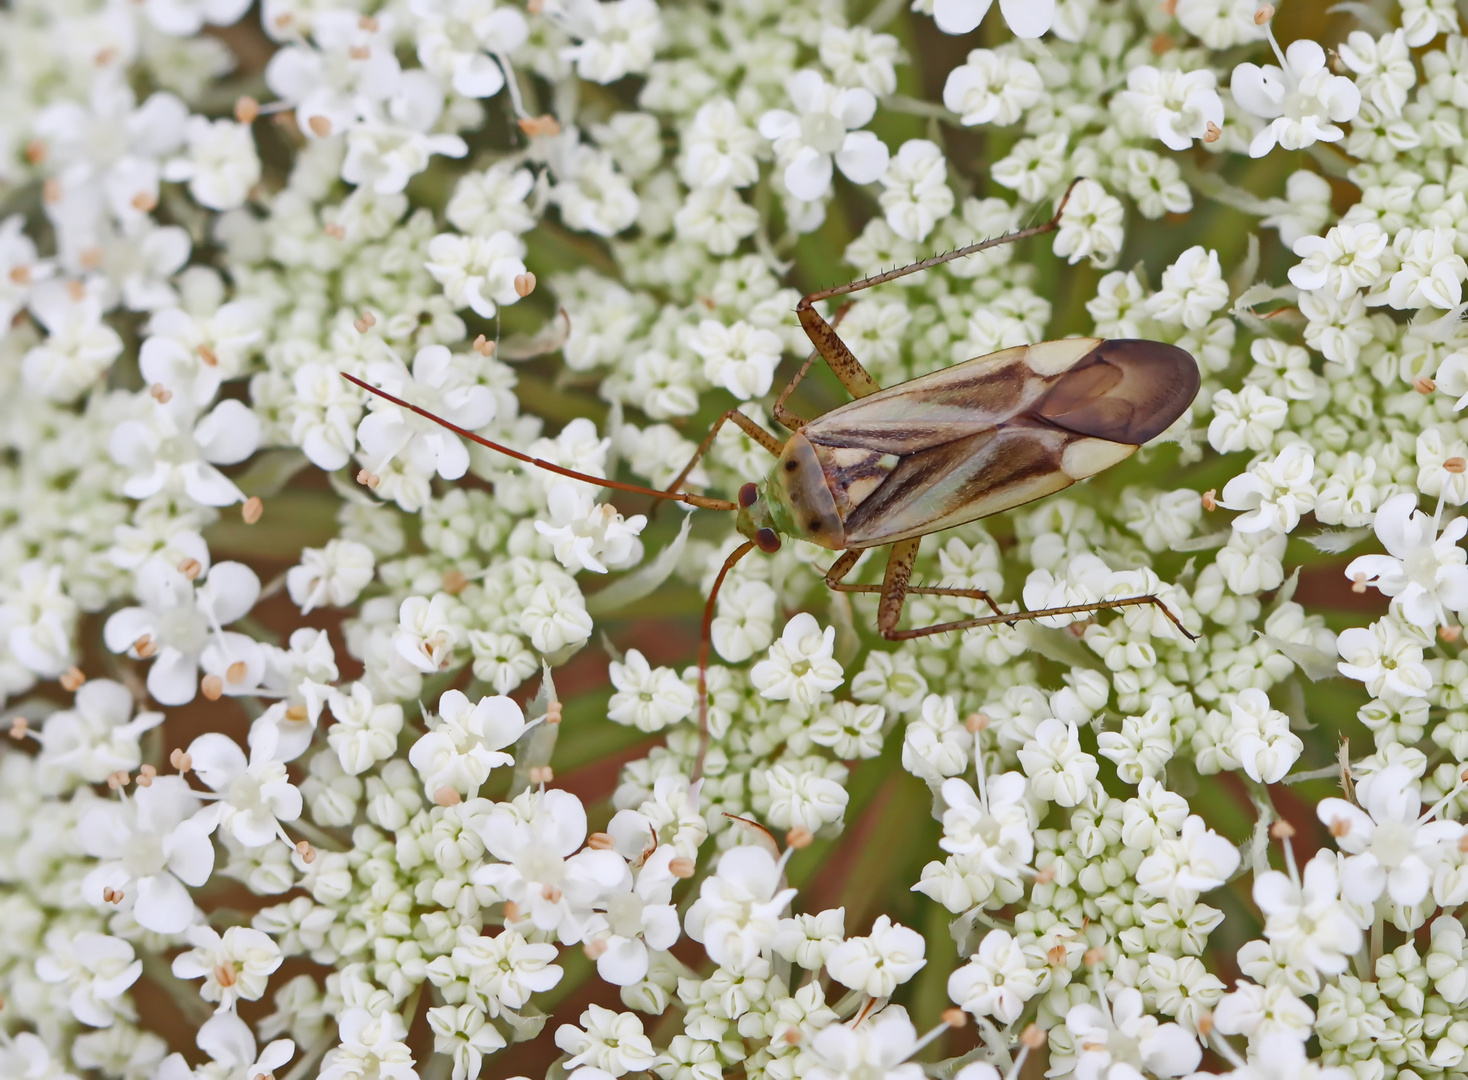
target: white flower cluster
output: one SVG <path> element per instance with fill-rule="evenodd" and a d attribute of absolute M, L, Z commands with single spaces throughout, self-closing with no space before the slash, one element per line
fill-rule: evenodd
<path fill-rule="evenodd" d="M 1016 1080 L 1039 1067 L 1058 1080 L 1461 1080 L 1468 1072 L 1468 653 L 1468 328 L 1468 40 L 1452 0 L 1316 6 L 1212 0 L 815 0 L 15 0 L 0 12 L 0 702 L 0 1076 L 42 1080 L 456 1080 L 528 1070 L 585 1080 L 652 1074 L 663 1080 Z M 924 539 L 899 628 L 1000 617 L 966 632 L 884 639 L 883 555 L 844 561 L 846 592 L 825 588 L 834 554 L 796 537 L 735 563 L 731 524 L 647 505 L 674 481 L 718 500 L 771 473 L 770 423 L 834 407 L 829 385 L 780 394 L 820 333 L 800 294 L 1038 224 L 1050 236 L 992 248 L 816 306 L 876 382 L 887 388 L 983 355 L 1071 333 L 1174 344 L 1198 359 L 1202 389 L 1157 443 L 1088 485 Z"/>

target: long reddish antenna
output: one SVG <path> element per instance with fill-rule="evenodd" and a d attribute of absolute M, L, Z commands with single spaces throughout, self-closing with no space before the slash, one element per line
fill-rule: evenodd
<path fill-rule="evenodd" d="M 700 719 L 699 723 L 700 735 L 699 746 L 689 784 L 695 784 L 701 778 L 709 741 L 707 672 L 711 642 L 711 626 L 714 616 L 716 600 L 723 583 L 731 568 L 757 545 L 752 541 L 746 541 L 733 551 L 725 560 L 716 578 L 706 603 L 702 623 L 701 639 L 698 660 L 698 684 Z"/>
<path fill-rule="evenodd" d="M 345 372 L 341 372 L 343 377 L 360 388 L 429 420 L 462 437 L 499 453 L 550 472 L 600 487 L 680 502 L 700 508 L 723 511 L 733 511 L 739 509 L 734 502 L 683 492 L 663 491 L 585 474 L 542 459 L 538 459 L 464 429 L 425 409 L 410 403 Z"/>

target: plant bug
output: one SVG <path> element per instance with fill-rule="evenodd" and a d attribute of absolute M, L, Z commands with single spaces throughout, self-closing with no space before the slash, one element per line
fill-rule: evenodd
<path fill-rule="evenodd" d="M 963 257 L 1058 229 L 1074 181 L 1050 221 L 802 297 L 795 311 L 815 349 L 773 404 L 774 419 L 792 433 L 781 439 L 734 408 L 721 415 L 672 486 L 658 490 L 578 473 L 483 438 L 347 374 L 349 381 L 481 445 L 539 468 L 599 486 L 736 513 L 736 529 L 747 539 L 725 559 L 705 604 L 699 658 L 700 722 L 707 741 L 707 673 L 711 625 L 720 588 L 731 568 L 754 548 L 773 554 L 788 536 L 840 553 L 824 574 L 825 585 L 836 591 L 879 594 L 878 631 L 892 641 L 984 626 L 1145 604 L 1156 606 L 1186 637 L 1194 637 L 1157 596 L 1143 595 L 1054 608 L 1004 613 L 989 595 L 978 589 L 911 585 L 910 578 L 922 537 L 1043 498 L 1118 463 L 1171 425 L 1192 403 L 1201 383 L 1195 359 L 1178 346 L 1142 340 L 1074 338 L 1015 347 L 960 363 L 886 389 L 880 387 L 814 306 Z M 777 458 L 765 481 L 744 483 L 735 502 L 680 491 L 683 482 L 727 422 L 732 422 Z M 818 358 L 824 361 L 855 400 L 807 421 L 791 412 L 785 403 Z M 983 601 L 994 613 L 925 627 L 901 629 L 898 625 L 907 595 L 937 595 Z M 881 585 L 844 581 L 865 550 L 890 548 Z M 702 770 L 702 748 L 693 778 Z"/>

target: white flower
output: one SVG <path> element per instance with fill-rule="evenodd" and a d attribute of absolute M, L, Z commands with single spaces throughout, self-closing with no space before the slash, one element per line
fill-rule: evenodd
<path fill-rule="evenodd" d="M 1073 188 L 1065 205 L 1053 247 L 1055 255 L 1066 257 L 1071 266 L 1088 257 L 1094 266 L 1105 268 L 1114 264 L 1120 252 L 1124 236 L 1123 227 L 1124 210 L 1120 200 L 1109 193 L 1097 182 L 1085 178 Z"/>
<path fill-rule="evenodd" d="M 177 934 L 194 920 L 195 906 L 185 886 L 201 887 L 209 880 L 215 861 L 209 825 L 193 817 L 201 803 L 179 776 L 158 776 L 145 786 L 140 784 L 129 801 L 103 804 L 90 810 L 78 821 L 77 830 L 83 849 L 101 862 L 89 872 L 82 885 L 83 895 L 96 906 L 114 902 L 120 910 L 130 910 L 140 926 L 158 933 Z M 106 889 L 121 895 L 121 900 L 108 901 Z"/>
<path fill-rule="evenodd" d="M 672 903 L 672 890 L 677 880 L 671 869 L 672 860 L 679 857 L 679 849 L 671 844 L 662 844 L 644 859 L 629 890 L 612 890 L 595 905 L 602 917 L 592 916 L 587 933 L 587 940 L 598 942 L 601 949 L 596 958 L 598 975 L 607 982 L 620 986 L 630 986 L 644 979 L 649 971 L 651 952 L 670 949 L 678 940 L 680 932 L 677 910 Z M 618 818 L 633 811 L 619 811 Z"/>
<path fill-rule="evenodd" d="M 1458 14 L 1455 5 L 1441 0 L 1401 0 L 1403 31 L 1406 45 L 1415 48 L 1426 45 L 1440 33 L 1456 34 L 1459 28 Z"/>
<path fill-rule="evenodd" d="M 1176 838 L 1166 839 L 1142 861 L 1136 872 L 1137 884 L 1146 895 L 1173 900 L 1185 895 L 1189 896 L 1219 887 L 1230 877 L 1240 862 L 1239 850 L 1229 841 L 1208 828 L 1201 817 L 1189 815 Z"/>
<path fill-rule="evenodd" d="M 221 26 L 230 26 L 242 17 L 250 6 L 249 0 L 146 0 L 144 10 L 150 21 L 158 30 L 173 37 L 186 38 L 197 34 L 206 23 Z"/>
<path fill-rule="evenodd" d="M 143 734 L 164 722 L 162 712 L 146 711 L 133 715 L 135 701 L 125 685 L 108 679 L 90 679 L 77 690 L 72 708 L 50 713 L 38 735 L 42 748 L 38 758 L 38 778 L 44 790 L 56 792 L 66 791 L 79 781 L 89 784 L 104 783 L 109 775 L 118 771 L 133 772 L 141 764 L 142 754 L 139 742 Z"/>
<path fill-rule="evenodd" d="M 1337 861 L 1327 853 L 1312 858 L 1305 866 L 1302 884 L 1277 871 L 1268 871 L 1255 877 L 1252 896 L 1266 918 L 1264 934 L 1271 941 L 1325 975 L 1340 974 L 1346 970 L 1349 959 L 1362 945 L 1362 931 L 1340 900 Z"/>
<path fill-rule="evenodd" d="M 488 1020 L 484 1012 L 467 1003 L 458 1006 L 446 1005 L 429 1008 L 427 1018 L 434 1035 L 434 1053 L 452 1056 L 453 1064 L 452 1080 L 468 1080 L 481 1074 L 484 1056 L 506 1046 L 506 1040 Z"/>
<path fill-rule="evenodd" d="M 1367 221 L 1354 224 L 1341 224 L 1330 229 L 1324 237 L 1302 236 L 1294 243 L 1293 252 L 1304 260 L 1289 271 L 1290 281 L 1302 290 L 1321 291 L 1339 301 L 1344 301 L 1361 288 L 1374 286 L 1382 275 L 1383 265 L 1381 257 L 1388 244 L 1388 236 L 1376 222 Z"/>
<path fill-rule="evenodd" d="M 1227 49 L 1239 44 L 1261 40 L 1265 35 L 1264 28 L 1254 20 L 1259 7 L 1255 0 L 1178 0 L 1175 13 L 1180 24 L 1210 49 Z"/>
<path fill-rule="evenodd" d="M 770 825 L 779 829 L 802 827 L 813 833 L 832 823 L 841 821 L 848 802 L 848 794 L 842 784 L 813 770 L 794 770 L 785 765 L 775 765 L 763 774 L 769 805 L 764 817 Z"/>
<path fill-rule="evenodd" d="M 445 218 L 462 232 L 488 238 L 503 230 L 519 236 L 536 225 L 536 217 L 525 203 L 535 184 L 535 176 L 530 170 L 508 162 L 499 162 L 482 171 L 469 171 L 459 179 L 445 209 Z"/>
<path fill-rule="evenodd" d="M 1369 627 L 1351 627 L 1341 633 L 1337 640 L 1337 648 L 1342 659 L 1337 668 L 1347 677 L 1364 683 L 1369 694 L 1397 699 L 1425 697 L 1434 684 L 1433 676 L 1423 661 L 1424 639 L 1389 616 L 1375 622 Z"/>
<path fill-rule="evenodd" d="M 943 103 L 950 111 L 958 114 L 966 127 L 992 122 L 1002 126 L 1014 124 L 1032 106 L 1040 101 L 1044 93 L 1044 83 L 1037 68 L 1029 61 L 1006 52 L 1002 53 L 986 49 L 974 49 L 967 55 L 966 63 L 951 70 L 944 84 Z"/>
<path fill-rule="evenodd" d="M 1287 533 L 1294 529 L 1303 514 L 1313 508 L 1315 500 L 1313 481 L 1315 466 L 1314 455 L 1307 444 L 1291 444 L 1283 449 L 1277 457 L 1260 462 L 1248 472 L 1235 477 L 1225 485 L 1218 505 L 1244 512 L 1232 522 L 1233 529 L 1245 533 L 1271 531 Z"/>
<path fill-rule="evenodd" d="M 435 236 L 428 246 L 427 270 L 443 287 L 447 299 L 457 307 L 467 307 L 483 318 L 494 318 L 499 306 L 512 305 L 520 299 L 515 286 L 516 279 L 526 273 L 524 242 L 511 231 L 502 230 L 486 235 L 463 236 L 447 233 Z"/>
<path fill-rule="evenodd" d="M 285 765 L 276 755 L 279 735 L 275 725 L 253 727 L 250 734 L 250 755 L 248 759 L 234 740 L 220 733 L 208 732 L 192 741 L 186 751 L 198 776 L 219 797 L 214 806 L 202 812 L 204 821 L 212 828 L 216 823 L 246 847 L 259 847 L 285 836 L 281 821 L 295 821 L 301 814 L 302 800 L 300 792 L 290 781 Z"/>
<path fill-rule="evenodd" d="M 1329 219 L 1331 192 L 1329 182 L 1318 174 L 1305 168 L 1291 174 L 1287 180 L 1284 199 L 1272 200 L 1273 213 L 1261 221 L 1261 225 L 1278 229 L 1281 241 L 1292 249 L 1301 237 L 1318 233 Z"/>
<path fill-rule="evenodd" d="M 204 978 L 199 993 L 204 1000 L 218 1002 L 217 1014 L 232 1010 L 238 1000 L 257 1001 L 264 993 L 270 975 L 278 969 L 282 961 L 281 949 L 269 935 L 249 927 L 235 926 L 227 928 L 222 936 L 208 925 L 196 924 L 187 930 L 185 936 L 193 948 L 175 957 L 172 964 L 173 975 L 182 979 Z"/>
<path fill-rule="evenodd" d="M 550 523 L 535 521 L 536 531 L 550 543 L 557 561 L 569 571 L 575 573 L 583 569 L 598 573 L 631 567 L 642 558 L 643 546 L 638 536 L 647 523 L 646 515 L 635 515 L 626 519 L 609 503 L 593 502 L 592 489 L 579 481 L 564 481 L 552 484 L 547 499 Z"/>
<path fill-rule="evenodd" d="M 806 69 L 791 76 L 785 86 L 796 112 L 780 109 L 765 112 L 759 120 L 759 132 L 772 142 L 787 190 L 796 198 L 807 202 L 822 199 L 830 191 L 833 155 L 837 166 L 853 183 L 864 184 L 877 180 L 886 169 L 890 152 L 871 132 L 854 130 L 864 127 L 875 113 L 875 98 L 863 88 L 840 89 L 828 84 L 817 71 Z"/>
<path fill-rule="evenodd" d="M 488 852 L 501 862 L 481 866 L 471 873 L 473 883 L 491 888 L 496 896 L 511 902 L 541 931 L 558 934 L 564 944 L 583 940 L 594 905 L 606 892 L 625 887 L 629 872 L 622 856 L 611 850 L 578 849 L 586 838 L 586 813 L 579 800 L 568 792 L 553 789 L 541 792 L 531 789 L 511 803 L 500 803 L 475 825 Z"/>
<path fill-rule="evenodd" d="M 440 697 L 437 718 L 429 720 L 430 730 L 415 742 L 408 756 L 423 782 L 425 793 L 431 798 L 444 787 L 452 788 L 466 798 L 473 797 L 495 767 L 514 763 L 513 757 L 502 749 L 517 741 L 525 729 L 524 715 L 519 706 L 509 697 L 484 697 L 474 704 L 459 690 L 448 690 Z"/>
<path fill-rule="evenodd" d="M 338 1020 L 338 1031 L 341 1041 L 322 1061 L 317 1080 L 362 1080 L 367 1077 L 376 1077 L 382 1080 L 418 1080 L 411 1052 L 404 1041 L 408 1034 L 406 1026 L 397 1013 L 385 1009 L 376 1015 L 360 1005 L 344 1009 Z"/>
<path fill-rule="evenodd" d="M 794 1075 L 806 1080 L 921 1080 L 926 1075 L 921 1064 L 905 1061 L 917 1048 L 917 1031 L 901 1006 L 888 1006 L 873 1016 L 868 1016 L 859 1024 L 830 1023 L 817 1032 L 802 1048 L 796 1062 Z"/>
<path fill-rule="evenodd" d="M 1034 734 L 1018 751 L 1018 756 L 1035 796 L 1062 806 L 1077 806 L 1087 796 L 1099 773 L 1099 766 L 1094 757 L 1081 748 L 1076 724 L 1050 718 L 1041 722 Z"/>
<path fill-rule="evenodd" d="M 1034 813 L 1027 796 L 1025 776 L 1015 772 L 986 776 L 979 795 L 963 779 L 951 778 L 943 782 L 941 792 L 946 808 L 942 814 L 943 836 L 939 844 L 943 850 L 969 858 L 978 870 L 1008 880 L 1019 880 L 1022 868 L 1028 866 L 1034 855 Z"/>
<path fill-rule="evenodd" d="M 1393 606 L 1408 623 L 1429 630 L 1447 621 L 1446 610 L 1460 611 L 1468 607 L 1468 554 L 1458 543 L 1468 531 L 1468 518 L 1458 517 L 1451 520 L 1441 535 L 1435 535 L 1436 523 L 1417 508 L 1417 497 L 1409 492 L 1388 498 L 1377 510 L 1373 529 L 1389 554 L 1357 556 L 1345 569 L 1346 577 L 1376 587 L 1383 595 L 1393 598 Z"/>
<path fill-rule="evenodd" d="M 150 402 L 144 419 L 124 419 L 112 431 L 107 444 L 112 460 L 130 473 L 121 488 L 129 498 L 142 499 L 162 493 L 184 495 L 203 506 L 227 506 L 246 499 L 240 489 L 214 466 L 236 464 L 251 456 L 260 444 L 261 430 L 257 415 L 240 401 L 226 398 L 200 418 L 181 395 L 168 403 Z"/>
<path fill-rule="evenodd" d="M 838 85 L 863 87 L 878 97 L 888 96 L 895 91 L 897 83 L 894 63 L 902 57 L 901 45 L 894 35 L 875 32 L 866 26 L 846 27 L 827 25 L 822 29 L 819 45 L 820 59 Z"/>
<path fill-rule="evenodd" d="M 615 689 L 607 708 L 608 718 L 617 723 L 626 724 L 646 732 L 659 731 L 689 717 L 696 705 L 696 693 L 672 669 L 663 667 L 653 669 L 639 650 L 628 650 L 623 662 L 613 661 L 609 666 L 609 677 Z"/>
<path fill-rule="evenodd" d="M 1025 954 L 1013 937 L 1005 930 L 992 930 L 986 934 L 968 963 L 952 972 L 947 983 L 948 996 L 962 1008 L 977 1017 L 991 1016 L 1004 1025 L 1012 1024 L 1023 1013 L 1025 1002 L 1039 993 L 1043 973 L 1028 966 Z"/>
<path fill-rule="evenodd" d="M 1289 716 L 1271 707 L 1267 695 L 1257 688 L 1249 687 L 1240 691 L 1231 703 L 1228 728 L 1230 753 L 1240 762 L 1245 773 L 1258 783 L 1277 784 L 1299 758 L 1304 748 L 1303 741 L 1290 731 Z"/>
<path fill-rule="evenodd" d="M 136 959 L 133 946 L 122 939 L 89 931 L 73 932 L 59 925 L 46 933 L 45 950 L 35 962 L 35 974 L 45 983 L 62 984 L 69 994 L 68 1005 L 75 1020 L 93 1027 L 108 1027 L 125 1007 L 118 999 L 142 974 L 142 960 Z"/>
<path fill-rule="evenodd" d="M 430 597 L 407 596 L 399 606 L 399 627 L 392 635 L 392 644 L 397 656 L 425 675 L 449 668 L 454 659 L 456 646 L 462 642 L 464 631 L 455 617 L 462 608 L 458 601 L 447 593 L 439 592 Z"/>
<path fill-rule="evenodd" d="M 1055 0 L 1000 0 L 1001 15 L 1013 33 L 1019 38 L 1038 38 L 1049 30 L 1055 18 Z M 992 0 L 933 0 L 933 15 L 939 29 L 945 33 L 956 35 L 966 34 L 974 30 L 992 5 Z"/>
<path fill-rule="evenodd" d="M 1127 89 L 1113 97 L 1113 106 L 1132 111 L 1142 130 L 1147 131 L 1173 150 L 1186 150 L 1192 146 L 1193 140 L 1207 137 L 1210 125 L 1220 130 L 1224 121 L 1223 103 L 1216 90 L 1216 78 L 1210 70 L 1186 72 L 1176 70 L 1162 71 L 1148 64 L 1130 69 L 1127 76 Z"/>
<path fill-rule="evenodd" d="M 468 359 L 454 356 L 445 346 L 435 345 L 418 349 L 411 372 L 396 362 L 378 362 L 369 366 L 366 380 L 469 431 L 484 427 L 495 417 L 496 405 L 493 391 L 478 380 Z M 385 473 L 388 463 L 396 460 L 412 475 L 426 478 L 436 474 L 447 480 L 460 479 L 468 469 L 469 455 L 463 439 L 438 425 L 373 395 L 372 410 L 358 425 L 357 436 L 362 448 L 364 464 L 375 474 Z M 405 509 L 416 509 L 416 489 L 405 488 L 396 498 Z"/>
<path fill-rule="evenodd" d="M 1409 906 L 1421 903 L 1429 893 L 1433 871 L 1464 833 L 1464 827 L 1455 821 L 1431 820 L 1432 814 L 1421 815 L 1421 788 L 1405 765 L 1390 765 L 1361 780 L 1355 788 L 1358 806 L 1338 798 L 1326 798 L 1317 805 L 1317 817 L 1329 827 L 1339 849 L 1347 854 L 1340 867 L 1341 896 L 1350 903 L 1371 905 L 1385 892 L 1393 903 Z"/>
<path fill-rule="evenodd" d="M 575 62 L 578 76 L 602 84 L 614 82 L 629 74 L 646 72 L 652 62 L 655 48 L 662 35 L 660 11 L 654 0 L 567 0 L 563 22 L 565 30 L 580 41 L 577 45 L 561 50 L 561 58 Z"/>
<path fill-rule="evenodd" d="M 777 596 L 774 590 L 763 581 L 741 580 L 736 583 L 727 581 L 719 595 L 717 612 L 711 627 L 712 646 L 719 656 L 731 663 L 739 663 L 768 648 L 772 642 Z"/>
<path fill-rule="evenodd" d="M 771 389 L 774 373 L 783 353 L 783 342 L 773 330 L 756 327 L 740 319 L 728 326 L 714 319 L 702 319 L 695 328 L 688 329 L 683 335 L 689 348 L 703 360 L 704 376 L 713 384 L 728 390 L 742 401 L 764 396 Z"/>
<path fill-rule="evenodd" d="M 1218 453 L 1230 453 L 1243 450 L 1262 451 L 1272 447 L 1275 433 L 1283 428 L 1288 419 L 1289 404 L 1286 400 L 1270 396 L 1260 385 L 1248 384 L 1236 393 L 1226 389 L 1220 390 L 1213 399 L 1213 417 L 1208 424 L 1208 442 Z"/>
<path fill-rule="evenodd" d="M 423 70 L 408 70 L 396 79 L 385 102 L 359 94 L 355 100 L 362 119 L 347 132 L 347 155 L 341 166 L 341 178 L 351 184 L 369 187 L 378 194 L 391 194 L 403 191 L 410 179 L 427 168 L 433 156 L 464 157 L 468 146 L 458 134 L 432 133 L 443 111 L 443 90 L 437 79 Z"/>
<path fill-rule="evenodd" d="M 1448 228 L 1406 229 L 1397 234 L 1393 245 L 1402 266 L 1391 276 L 1387 291 L 1387 302 L 1395 309 L 1415 309 L 1429 306 L 1442 309 L 1454 309 L 1462 300 L 1462 282 L 1468 275 L 1468 263 L 1455 250 L 1456 231 Z"/>
<path fill-rule="evenodd" d="M 253 571 L 239 562 L 216 563 L 198 587 L 177 569 L 151 560 L 136 575 L 135 593 L 143 606 L 123 608 L 109 617 L 102 632 L 108 649 L 137 658 L 154 658 L 147 677 L 148 692 L 163 705 L 181 705 L 193 700 L 197 690 L 199 665 L 205 649 L 212 644 L 224 658 L 259 648 L 250 638 L 217 629 L 247 615 L 260 595 L 260 581 Z"/>
<path fill-rule="evenodd" d="M 757 961 L 761 953 L 773 946 L 780 917 L 797 890 L 778 888 L 783 868 L 764 847 L 738 846 L 720 856 L 714 875 L 703 880 L 698 897 L 685 916 L 685 930 L 691 939 L 703 944 L 708 955 L 716 963 L 737 972 L 746 970 Z"/>
<path fill-rule="evenodd" d="M 462 925 L 458 931 L 458 944 L 452 949 L 452 965 L 457 974 L 469 982 L 468 1001 L 495 1018 L 506 1010 L 519 1010 L 530 1000 L 532 993 L 543 992 L 557 985 L 563 974 L 563 969 L 553 963 L 557 955 L 556 946 L 544 943 L 529 943 L 520 933 L 508 928 L 493 936 L 483 935 L 471 925 Z"/>
<path fill-rule="evenodd" d="M 745 188 L 758 178 L 758 152 L 762 144 L 758 133 L 744 122 L 735 103 L 727 97 L 721 97 L 701 105 L 680 140 L 681 152 L 678 161 L 679 175 L 690 188 L 729 186 L 733 188 Z"/>
<path fill-rule="evenodd" d="M 225 119 L 211 121 L 198 115 L 189 117 L 184 132 L 188 145 L 188 156 L 175 158 L 165 164 L 162 174 L 165 180 L 188 183 L 191 196 L 201 205 L 214 210 L 228 210 L 241 206 L 262 174 L 250 127 Z"/>
<path fill-rule="evenodd" d="M 40 396 L 64 403 L 72 402 L 89 389 L 106 373 L 123 350 L 122 339 L 113 328 L 102 321 L 102 304 L 93 292 L 77 294 L 60 282 L 44 282 L 35 289 L 30 299 L 30 311 L 47 332 L 45 340 L 28 351 L 22 361 L 21 369 L 26 385 Z"/>
<path fill-rule="evenodd" d="M 1222 308 L 1229 300 L 1228 284 L 1223 280 L 1217 251 L 1195 246 L 1185 251 L 1163 273 L 1159 290 L 1147 302 L 1147 312 L 1160 321 L 1178 323 L 1194 331 L 1207 326 L 1214 313 Z"/>
<path fill-rule="evenodd" d="M 359 775 L 380 761 L 386 761 L 395 755 L 403 722 L 402 706 L 394 702 L 377 703 L 368 687 L 363 682 L 352 683 L 350 696 L 334 688 L 328 694 L 327 703 L 336 722 L 327 730 L 327 743 L 338 756 L 342 768 L 349 775 Z"/>
<path fill-rule="evenodd" d="M 770 647 L 769 656 L 751 668 L 750 681 L 764 698 L 779 701 L 789 700 L 807 709 L 817 704 L 822 694 L 834 690 L 845 681 L 841 666 L 833 658 L 835 628 L 827 627 L 823 632 L 812 614 L 801 612 L 788 622 L 780 638 Z"/>
<path fill-rule="evenodd" d="M 1177 1023 L 1160 1024 L 1156 1017 L 1145 1013 L 1142 995 L 1136 988 L 1127 987 L 1119 992 L 1107 1009 L 1088 1004 L 1074 1005 L 1065 1015 L 1065 1024 L 1080 1054 L 1075 1069 L 1077 1077 L 1117 1080 L 1141 1075 L 1141 1069 L 1161 1078 L 1182 1076 L 1195 1070 L 1201 1059 L 1201 1050 L 1193 1036 Z"/>
<path fill-rule="evenodd" d="M 1230 91 L 1242 109 L 1268 122 L 1250 143 L 1249 154 L 1255 158 L 1264 156 L 1277 144 L 1287 150 L 1297 150 L 1319 141 L 1339 141 L 1345 133 L 1336 124 L 1354 120 L 1361 107 L 1361 93 L 1349 77 L 1333 75 L 1327 70 L 1325 49 L 1310 39 L 1295 40 L 1282 55 L 1270 34 L 1270 41 L 1280 61 L 1280 66 L 1243 63 L 1235 67 L 1230 82 Z"/>
<path fill-rule="evenodd" d="M 450 85 L 456 93 L 472 98 L 487 98 L 497 94 L 504 84 L 504 74 L 490 54 L 509 54 L 522 45 L 528 37 L 528 28 L 521 12 L 513 7 L 499 7 L 491 0 L 414 0 L 410 7 L 417 18 L 416 52 L 425 69 Z"/>
<path fill-rule="evenodd" d="M 904 143 L 889 162 L 881 180 L 884 190 L 878 198 L 886 219 L 895 234 L 905 239 L 919 241 L 927 237 L 939 220 L 947 216 L 954 206 L 954 196 L 947 183 L 947 164 L 941 148 L 930 140 L 912 139 Z"/>
<path fill-rule="evenodd" d="M 924 958 L 925 944 L 923 936 L 916 931 L 893 923 L 887 915 L 875 919 L 870 936 L 850 938 L 835 947 L 826 958 L 826 967 L 832 978 L 849 988 L 861 990 L 874 998 L 890 997 L 897 986 L 910 980 L 927 962 Z"/>
<path fill-rule="evenodd" d="M 0 221 L 0 341 L 9 333 L 15 316 L 27 306 L 34 284 L 47 278 L 55 270 L 49 261 L 38 260 L 35 244 L 24 234 L 25 218 L 20 214 L 13 214 Z"/>
<path fill-rule="evenodd" d="M 303 548 L 301 564 L 288 570 L 286 585 L 292 601 L 300 607 L 303 615 L 320 606 L 346 607 L 355 601 L 364 587 L 372 581 L 375 571 L 375 555 L 366 545 L 351 540 L 331 539 L 323 549 Z"/>
<path fill-rule="evenodd" d="M 1407 93 L 1417 82 L 1417 72 L 1402 30 L 1393 31 L 1376 40 L 1365 31 L 1357 30 L 1349 34 L 1346 42 L 1337 47 L 1343 63 L 1357 75 L 1356 83 L 1364 99 L 1386 118 L 1400 117 L 1407 100 Z"/>
<path fill-rule="evenodd" d="M 659 1056 L 651 1041 L 644 1032 L 641 1020 L 633 1013 L 616 1011 L 593 1004 L 580 1016 L 581 1028 L 571 1024 L 561 1024 L 556 1030 L 554 1043 L 571 1057 L 563 1064 L 568 1071 L 585 1064 L 617 1078 L 628 1072 L 640 1072 L 650 1068 Z"/>
<path fill-rule="evenodd" d="M 611 153 L 579 142 L 577 134 L 573 129 L 562 135 L 551 155 L 551 165 L 557 181 L 550 189 L 550 200 L 560 207 L 562 222 L 569 228 L 606 237 L 613 236 L 635 224 L 641 209 L 641 202 L 630 182 L 617 168 Z"/>

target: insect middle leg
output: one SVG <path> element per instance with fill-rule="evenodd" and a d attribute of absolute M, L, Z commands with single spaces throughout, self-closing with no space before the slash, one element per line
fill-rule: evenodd
<path fill-rule="evenodd" d="M 840 337 L 832 323 L 828 323 L 812 306 L 820 301 L 854 293 L 970 255 L 1057 229 L 1077 178 L 1067 189 L 1053 217 L 1047 222 L 998 237 L 988 239 L 865 278 L 805 295 L 797 304 L 796 309 L 800 323 L 818 353 L 853 397 L 862 398 L 882 388 L 865 369 Z M 781 404 L 777 403 L 775 416 L 781 423 Z M 806 373 L 803 367 L 795 382 Z"/>
<path fill-rule="evenodd" d="M 1143 595 L 1067 606 L 975 617 L 926 627 L 899 630 L 893 625 L 882 624 L 880 628 L 884 637 L 890 640 L 905 640 L 1002 623 L 1013 626 L 1017 622 L 1034 620 L 1055 616 L 1087 613 L 1145 604 L 1155 606 L 1188 640 L 1197 640 L 1197 636 L 1186 629 L 1176 614 L 1156 595 Z"/>
<path fill-rule="evenodd" d="M 696 450 L 692 458 L 666 490 L 670 492 L 678 491 L 688 476 L 711 447 L 715 438 L 726 422 L 733 421 L 737 426 L 774 456 L 779 457 L 785 445 L 781 439 L 760 427 L 756 422 L 736 409 L 729 409 L 719 417 Z"/>
<path fill-rule="evenodd" d="M 975 588 L 936 586 L 915 586 L 904 583 L 899 589 L 894 586 L 889 591 L 889 580 L 881 584 L 868 584 L 848 583 L 843 580 L 861 556 L 860 550 L 848 550 L 841 555 L 824 576 L 824 583 L 834 591 L 869 594 L 873 593 L 884 594 L 884 610 L 889 604 L 895 606 L 894 627 L 907 595 L 926 595 L 981 600 L 997 615 L 1004 614 L 991 595 L 985 591 Z M 889 557 L 889 579 L 893 561 L 899 558 L 898 546 L 903 546 L 909 552 L 905 557 L 910 561 L 906 573 L 911 573 L 910 562 L 915 559 L 920 537 L 894 545 Z"/>

